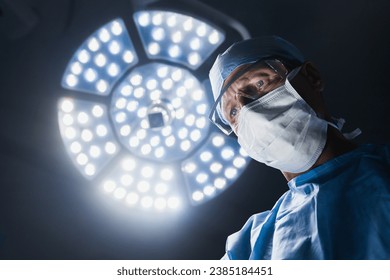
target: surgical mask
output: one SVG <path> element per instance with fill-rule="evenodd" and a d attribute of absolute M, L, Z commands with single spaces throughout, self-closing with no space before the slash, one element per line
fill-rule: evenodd
<path fill-rule="evenodd" d="M 301 97 L 292 86 L 287 78 L 285 84 L 270 92 L 266 95 L 252 102 L 241 108 L 238 119 L 238 127 L 237 134 L 239 143 L 249 156 L 258 161 L 282 171 L 297 173 L 304 172 L 314 165 L 322 152 L 326 143 L 328 122 L 318 117 L 315 112 Z"/>

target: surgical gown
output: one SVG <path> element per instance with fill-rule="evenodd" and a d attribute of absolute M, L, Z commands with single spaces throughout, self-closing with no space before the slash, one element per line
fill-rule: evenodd
<path fill-rule="evenodd" d="M 288 182 L 289 190 L 277 201 L 272 210 L 253 215 L 246 223 L 240 231 L 228 237 L 226 247 L 226 253 L 223 259 L 390 259 L 390 147 L 383 145 L 362 145 L 356 149 L 331 160 L 295 178 Z"/>

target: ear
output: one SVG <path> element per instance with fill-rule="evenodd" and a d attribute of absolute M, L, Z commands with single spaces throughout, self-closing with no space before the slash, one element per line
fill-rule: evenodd
<path fill-rule="evenodd" d="M 314 90 L 321 92 L 324 90 L 324 83 L 322 79 L 319 71 L 317 67 L 310 61 L 305 61 L 301 67 L 301 73 L 307 80 Z"/>

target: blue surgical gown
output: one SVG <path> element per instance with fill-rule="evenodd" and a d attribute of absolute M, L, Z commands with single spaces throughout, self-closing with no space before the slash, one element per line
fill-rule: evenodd
<path fill-rule="evenodd" d="M 390 147 L 378 145 L 362 145 L 353 151 L 346 153 L 323 164 L 295 178 L 288 182 L 289 190 L 277 201 L 272 210 L 253 215 L 246 223 L 240 231 L 228 237 L 226 247 L 226 253 L 223 259 L 390 259 Z"/>

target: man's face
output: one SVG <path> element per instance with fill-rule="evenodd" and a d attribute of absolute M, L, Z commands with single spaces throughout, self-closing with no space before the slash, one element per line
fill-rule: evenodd
<path fill-rule="evenodd" d="M 271 65 L 261 62 L 253 66 L 235 81 L 230 86 L 222 97 L 221 104 L 221 108 L 223 116 L 229 123 L 235 133 L 237 134 L 238 126 L 238 118 L 241 108 L 247 104 L 265 95 L 271 91 L 283 85 L 286 79 L 287 69 L 279 62 L 276 64 Z M 225 82 L 226 85 L 234 75 L 244 67 L 248 67 L 248 65 L 244 65 L 239 67 L 229 75 Z"/>

